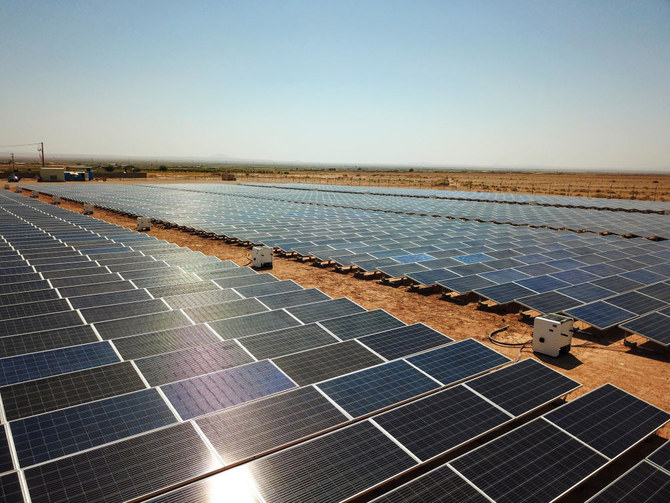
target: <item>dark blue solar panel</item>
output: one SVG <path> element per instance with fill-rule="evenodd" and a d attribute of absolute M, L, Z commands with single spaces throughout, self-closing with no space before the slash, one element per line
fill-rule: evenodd
<path fill-rule="evenodd" d="M 0 359 L 0 385 L 6 385 L 74 371 L 103 365 L 120 361 L 119 357 L 108 342 L 97 342 L 88 344 Z"/>
<path fill-rule="evenodd" d="M 548 256 L 542 254 L 536 253 L 528 254 L 515 257 L 515 259 L 528 264 L 545 263 L 551 260 Z"/>
<path fill-rule="evenodd" d="M 647 285 L 661 281 L 667 279 L 663 276 L 645 269 L 638 269 L 621 274 L 622 277 L 635 281 L 639 283 Z"/>
<path fill-rule="evenodd" d="M 453 272 L 446 269 L 431 269 L 407 274 L 407 277 L 421 284 L 426 285 L 431 285 L 435 284 L 439 280 L 452 278 L 460 276 Z"/>
<path fill-rule="evenodd" d="M 579 269 L 571 269 L 552 274 L 550 275 L 560 280 L 573 285 L 579 284 L 598 279 L 599 277 L 595 275 Z"/>
<path fill-rule="evenodd" d="M 615 292 L 598 286 L 591 283 L 584 283 L 557 290 L 558 292 L 581 301 L 582 302 L 587 303 L 606 298 L 612 296 Z"/>
<path fill-rule="evenodd" d="M 408 361 L 420 369 L 446 385 L 494 368 L 510 361 L 510 359 L 472 339 L 466 339 L 437 349 L 408 358 Z"/>
<path fill-rule="evenodd" d="M 654 463 L 658 466 L 664 469 L 670 473 L 670 441 L 666 441 L 661 447 L 648 456 L 648 460 Z"/>
<path fill-rule="evenodd" d="M 517 299 L 517 302 L 527 307 L 543 313 L 557 313 L 569 308 L 582 304 L 582 302 L 562 294 L 554 291 L 547 292 Z"/>
<path fill-rule="evenodd" d="M 516 298 L 523 297 L 537 293 L 516 283 L 504 283 L 484 288 L 476 289 L 475 292 L 484 298 L 492 300 L 500 304 L 504 304 L 514 301 Z"/>
<path fill-rule="evenodd" d="M 640 502 L 651 503 L 666 503 L 670 494 L 670 474 L 664 472 L 646 461 L 642 461 L 601 491 L 588 501 L 588 503 L 636 503 Z"/>
<path fill-rule="evenodd" d="M 497 284 L 495 282 L 487 279 L 476 274 L 457 278 L 447 279 L 438 281 L 437 284 L 451 291 L 459 293 L 465 293 Z"/>
<path fill-rule="evenodd" d="M 583 305 L 565 311 L 568 315 L 572 316 L 589 324 L 598 329 L 604 330 L 628 320 L 636 316 L 634 313 L 602 301 L 597 301 L 593 303 Z"/>
<path fill-rule="evenodd" d="M 649 296 L 639 293 L 633 291 L 614 296 L 606 299 L 607 302 L 632 312 L 638 315 L 644 314 L 666 307 L 667 303 Z"/>
<path fill-rule="evenodd" d="M 12 431 L 20 465 L 24 467 L 66 455 L 173 423 L 178 421 L 158 392 L 154 388 L 140 391 L 32 417 L 12 422 Z"/>
<path fill-rule="evenodd" d="M 591 282 L 592 284 L 620 293 L 635 289 L 643 286 L 642 284 L 629 279 L 627 279 L 619 275 L 615 275 L 613 276 L 605 277 Z"/>
<path fill-rule="evenodd" d="M 391 257 L 395 260 L 402 263 L 406 263 L 421 262 L 436 259 L 432 256 L 424 253 L 417 254 Z"/>
<path fill-rule="evenodd" d="M 670 317 L 660 313 L 652 313 L 635 319 L 621 325 L 621 328 L 640 335 L 666 346 L 670 345 L 670 332 L 668 328 L 670 325 Z"/>
<path fill-rule="evenodd" d="M 656 283 L 643 288 L 638 289 L 638 293 L 639 292 L 663 301 L 669 303 L 670 303 L 670 285 L 666 283 Z"/>
<path fill-rule="evenodd" d="M 162 386 L 162 390 L 183 419 L 188 419 L 265 396 L 282 391 L 296 385 L 270 361 L 263 360 L 238 367 Z"/>
<path fill-rule="evenodd" d="M 351 374 L 326 381 L 318 385 L 325 393 L 353 417 L 358 417 L 437 388 L 440 385 L 421 372 L 404 361 L 400 360 L 356 372 Z"/>
<path fill-rule="evenodd" d="M 595 264 L 588 266 L 582 268 L 582 270 L 601 277 L 605 277 L 620 274 L 625 272 L 624 270 L 604 263 Z"/>
<path fill-rule="evenodd" d="M 511 282 L 522 279 L 529 278 L 527 274 L 521 272 L 515 269 L 503 269 L 489 272 L 485 272 L 478 274 L 482 277 L 497 283 L 506 283 Z"/>
<path fill-rule="evenodd" d="M 359 338 L 359 341 L 380 355 L 389 360 L 404 357 L 424 350 L 443 345 L 452 341 L 452 339 L 420 323 L 380 332 L 372 335 Z"/>
<path fill-rule="evenodd" d="M 560 272 L 560 269 L 553 267 L 549 266 L 544 263 L 538 263 L 534 264 L 530 264 L 525 266 L 515 268 L 515 269 L 528 275 L 532 277 L 536 277 L 554 273 Z"/>
<path fill-rule="evenodd" d="M 466 264 L 470 264 L 489 261 L 493 260 L 493 257 L 489 256 L 484 253 L 475 253 L 468 255 L 456 256 L 452 257 L 457 260 Z"/>
<path fill-rule="evenodd" d="M 542 293 L 558 289 L 569 286 L 570 284 L 548 275 L 544 275 L 526 279 L 518 280 L 517 283 L 525 287 L 532 289 L 539 293 Z"/>

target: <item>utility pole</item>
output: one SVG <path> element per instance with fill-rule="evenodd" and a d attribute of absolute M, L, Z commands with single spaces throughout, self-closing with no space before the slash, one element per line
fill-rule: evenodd
<path fill-rule="evenodd" d="M 38 150 L 39 150 L 41 159 L 41 164 L 43 168 L 45 167 L 45 163 L 44 150 L 43 142 L 40 142 L 40 146 Z"/>
<path fill-rule="evenodd" d="M 14 157 L 14 153 L 11 153 L 10 155 L 11 157 L 11 159 L 12 173 L 15 169 L 15 164 Z"/>

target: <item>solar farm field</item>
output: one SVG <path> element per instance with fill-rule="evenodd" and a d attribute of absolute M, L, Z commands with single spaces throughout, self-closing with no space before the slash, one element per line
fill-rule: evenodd
<path fill-rule="evenodd" d="M 314 187 L 191 184 L 79 185 L 24 186 L 97 206 L 95 218 L 68 211 L 81 207 L 67 201 L 60 207 L 9 192 L 0 192 L 0 351 L 2 417 L 0 492 L 8 501 L 259 501 L 429 501 L 449 497 L 456 501 L 573 501 L 621 489 L 621 469 L 646 469 L 655 481 L 669 477 L 659 445 L 669 432 L 667 333 L 658 328 L 670 314 L 670 226 L 664 204 L 617 201 L 589 210 L 561 198 L 459 200 L 439 192 L 404 191 L 396 193 Z M 562 312 L 575 317 L 603 339 L 576 348 L 562 360 L 530 357 L 530 352 L 490 345 L 485 336 L 504 320 L 516 334 L 529 333 L 513 315 L 477 311 L 474 305 L 459 306 L 278 257 L 272 271 L 260 273 L 246 266 L 250 244 L 266 244 L 285 254 L 415 282 L 541 312 Z M 130 230 L 134 216 L 149 216 L 159 226 L 144 234 Z M 624 330 L 642 343 L 638 352 L 615 349 Z"/>

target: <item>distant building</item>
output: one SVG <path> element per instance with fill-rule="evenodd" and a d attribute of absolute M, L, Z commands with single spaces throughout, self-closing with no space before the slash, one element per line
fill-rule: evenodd
<path fill-rule="evenodd" d="M 65 181 L 65 169 L 61 167 L 44 167 L 40 169 L 40 180 L 44 182 L 61 182 Z"/>

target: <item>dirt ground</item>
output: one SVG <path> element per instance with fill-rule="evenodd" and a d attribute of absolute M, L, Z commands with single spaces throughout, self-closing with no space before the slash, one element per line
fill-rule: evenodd
<path fill-rule="evenodd" d="M 405 287 L 394 288 L 372 280 L 357 279 L 351 274 L 342 274 L 287 258 L 275 257 L 274 268 L 270 272 L 282 280 L 292 279 L 305 288 L 316 287 L 332 297 L 347 297 L 368 309 L 382 308 L 408 324 L 422 322 L 456 340 L 473 337 L 513 359 L 533 356 L 530 347 L 510 348 L 492 344 L 488 339 L 488 333 L 509 324 L 509 329 L 497 335 L 498 339 L 510 342 L 526 342 L 532 337 L 532 327 L 521 320 L 517 313 L 500 314 L 479 310 L 476 303 L 461 305 L 442 300 L 439 294 L 423 295 L 411 292 Z M 575 336 L 571 353 L 558 358 L 535 355 L 542 362 L 583 384 L 582 388 L 570 394 L 569 401 L 607 382 L 611 383 L 665 410 L 670 412 L 670 352 L 638 336 L 629 337 L 630 341 L 638 342 L 639 347 L 634 350 L 623 345 L 623 333 L 614 333 L 600 337 Z M 154 227 L 147 234 L 226 260 L 231 260 L 240 265 L 248 265 L 249 249 L 189 234 L 181 231 Z M 96 208 L 94 217 L 128 228 L 136 229 L 136 219 Z M 83 207 L 78 203 L 63 201 L 61 207 L 80 213 Z M 660 436 L 670 439 L 670 424 L 660 430 Z M 51 202 L 51 197 L 42 195 L 41 200 Z"/>

